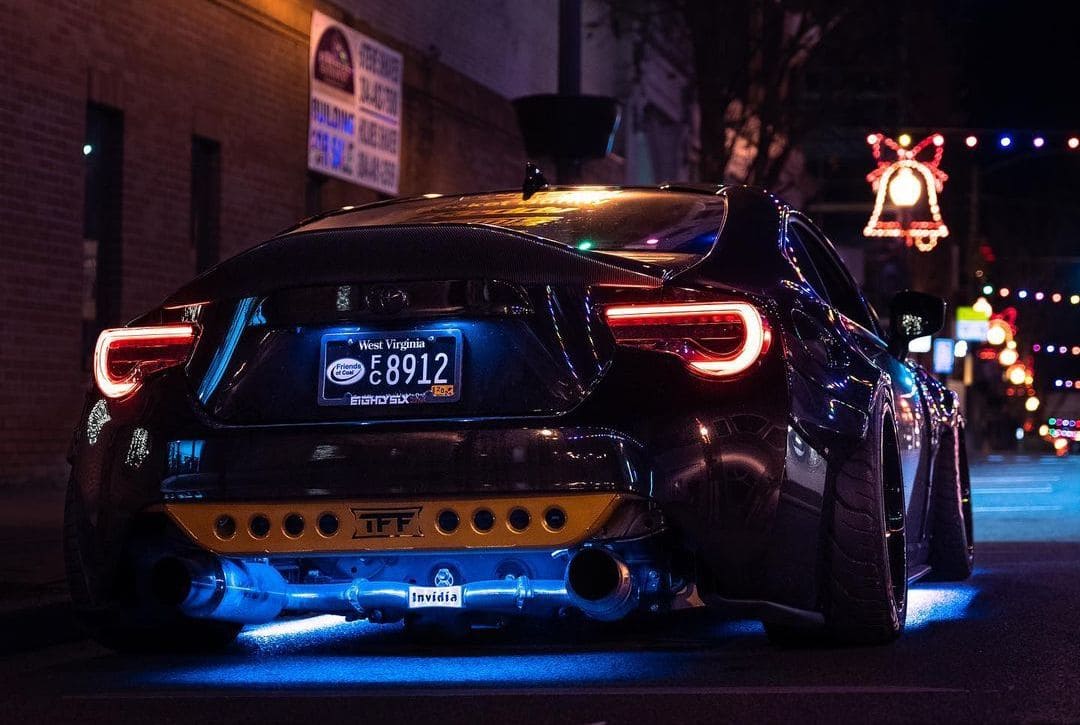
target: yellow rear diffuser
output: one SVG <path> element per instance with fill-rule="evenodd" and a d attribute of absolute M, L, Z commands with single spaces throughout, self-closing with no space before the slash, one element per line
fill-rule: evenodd
<path fill-rule="evenodd" d="M 316 500 L 259 502 L 181 502 L 165 504 L 165 511 L 193 540 L 205 548 L 221 555 L 240 555 L 533 547 L 538 548 L 561 548 L 578 544 L 599 532 L 622 501 L 632 497 L 614 493 L 585 493 L 581 494 L 423 500 L 378 500 L 372 501 Z M 457 527 L 439 527 L 440 515 L 449 511 L 456 515 Z M 562 526 L 549 526 L 546 515 L 552 508 L 562 512 Z M 489 530 L 482 530 L 487 518 L 491 518 Z M 446 515 L 440 521 L 446 523 L 455 517 Z M 510 516 L 517 508 L 526 511 L 527 517 L 518 512 Z M 328 524 L 336 521 L 336 530 Z"/>

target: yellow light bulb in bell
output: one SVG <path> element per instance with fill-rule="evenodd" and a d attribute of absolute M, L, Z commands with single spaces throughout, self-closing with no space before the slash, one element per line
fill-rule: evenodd
<path fill-rule="evenodd" d="M 1029 412 L 1033 412 L 1037 411 L 1040 405 L 1040 401 L 1038 397 L 1034 396 L 1026 398 L 1025 405 L 1025 409 Z M 1046 434 L 1040 433 L 1044 436 Z"/>
<path fill-rule="evenodd" d="M 922 184 L 909 167 L 900 168 L 890 180 L 888 188 L 889 198 L 894 205 L 901 207 L 910 207 L 915 205 L 921 197 L 922 189 Z"/>
<path fill-rule="evenodd" d="M 1018 360 L 1019 355 L 1015 349 L 1005 348 L 999 354 L 998 359 L 1000 364 L 1004 367 L 1008 367 L 1014 365 Z"/>

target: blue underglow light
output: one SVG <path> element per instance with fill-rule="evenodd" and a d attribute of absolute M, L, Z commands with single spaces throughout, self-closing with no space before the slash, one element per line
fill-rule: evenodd
<path fill-rule="evenodd" d="M 353 686 L 360 687 L 412 686 L 463 687 L 534 686 L 659 682 L 675 677 L 699 655 L 701 637 L 719 641 L 749 638 L 756 643 L 764 641 L 764 630 L 758 621 L 689 624 L 691 631 L 684 645 L 668 650 L 625 651 L 621 646 L 583 649 L 576 640 L 522 644 L 478 651 L 474 646 L 425 647 L 419 650 L 402 637 L 403 625 L 374 625 L 363 621 L 347 622 L 341 616 L 322 616 L 247 627 L 238 639 L 239 656 L 198 662 L 186 661 L 144 671 L 136 676 L 141 686 L 237 688 L 271 686 L 276 688 Z"/>
<path fill-rule="evenodd" d="M 356 687 L 431 686 L 435 687 L 576 686 L 623 684 L 645 685 L 676 680 L 686 671 L 700 667 L 702 653 L 702 641 L 732 643 L 743 639 L 750 648 L 764 647 L 764 630 L 758 622 L 746 620 L 721 623 L 700 619 L 679 624 L 676 635 L 657 634 L 666 644 L 663 648 L 629 651 L 619 644 L 599 642 L 587 649 L 574 639 L 487 648 L 424 645 L 420 650 L 402 637 L 403 625 L 379 625 L 327 615 L 247 627 L 238 639 L 238 656 L 217 659 L 172 661 L 136 673 L 139 686 L 238 688 L 259 687 L 289 688 L 351 686 Z M 972 618 L 978 587 L 969 582 L 912 587 L 909 591 L 907 629 L 913 630 Z"/>
<path fill-rule="evenodd" d="M 359 625 L 347 621 L 345 617 L 336 615 L 322 615 L 300 619 L 278 621 L 246 628 L 240 636 L 240 641 L 246 641 L 259 646 L 272 644 L 276 639 L 298 637 L 315 633 L 320 633 L 324 636 L 330 636 L 347 633 L 349 629 L 357 629 Z"/>
<path fill-rule="evenodd" d="M 970 607 L 977 593 L 977 588 L 965 582 L 965 584 L 922 586 L 915 586 L 909 589 L 906 628 L 910 630 L 917 629 L 934 623 L 966 619 L 969 615 Z"/>

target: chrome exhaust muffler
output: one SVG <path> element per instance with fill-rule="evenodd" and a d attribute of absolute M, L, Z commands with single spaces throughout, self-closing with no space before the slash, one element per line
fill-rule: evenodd
<path fill-rule="evenodd" d="M 571 603 L 589 617 L 604 621 L 614 621 L 622 618 L 636 607 L 640 596 L 639 590 L 631 571 L 624 561 L 605 549 L 593 547 L 580 550 L 571 559 L 567 566 L 565 578 L 567 593 Z"/>
<path fill-rule="evenodd" d="M 288 601 L 288 585 L 278 571 L 268 564 L 219 558 L 195 559 L 168 557 L 158 562 L 152 572 L 152 588 L 158 600 L 166 606 L 174 606 L 189 617 L 213 619 L 249 624 L 268 622 L 280 615 Z"/>
<path fill-rule="evenodd" d="M 254 562 L 212 557 L 193 559 L 170 557 L 159 561 L 152 573 L 152 587 L 159 601 L 166 606 L 174 606 L 186 616 L 251 624 L 270 622 L 284 612 L 334 613 L 367 616 L 374 612 L 405 611 L 412 608 L 413 586 L 403 582 L 357 580 L 324 584 L 297 584 L 286 582 L 277 569 L 265 562 Z M 487 611 L 520 611 L 530 603 L 557 608 L 570 605 L 563 580 L 539 580 L 519 576 L 500 580 L 470 582 L 460 588 L 460 608 Z"/>

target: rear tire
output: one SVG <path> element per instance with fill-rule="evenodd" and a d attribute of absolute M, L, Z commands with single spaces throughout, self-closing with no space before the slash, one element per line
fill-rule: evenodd
<path fill-rule="evenodd" d="M 963 428 L 950 428 L 942 434 L 934 470 L 930 556 L 931 576 L 938 581 L 961 581 L 967 579 L 972 573 L 974 561 L 974 543 L 970 479 Z"/>
<path fill-rule="evenodd" d="M 865 438 L 835 473 L 823 513 L 827 518 L 827 530 L 824 543 L 824 572 L 822 583 L 824 627 L 816 627 L 764 622 L 770 643 L 786 647 L 803 647 L 835 644 L 878 645 L 894 641 L 903 632 L 907 608 L 907 568 L 904 511 L 903 481 L 897 440 L 891 414 L 880 395 L 874 409 L 874 415 Z"/>
<path fill-rule="evenodd" d="M 69 483 L 65 503 L 64 550 L 67 579 L 77 621 L 92 639 L 106 647 L 122 653 L 204 653 L 222 650 L 235 640 L 243 625 L 235 623 L 193 619 L 171 611 L 148 612 L 115 606 L 102 607 L 97 600 L 98 585 L 93 567 L 88 565 L 85 552 L 89 540 L 81 504 L 72 479 Z"/>
<path fill-rule="evenodd" d="M 907 570 L 903 481 L 894 421 L 881 393 L 873 410 L 873 416 L 866 437 L 835 474 L 831 499 L 831 523 L 826 542 L 826 577 L 824 585 L 825 632 L 830 640 L 845 644 L 876 645 L 894 641 L 903 632 L 907 606 Z"/>
<path fill-rule="evenodd" d="M 835 644 L 878 645 L 894 641 L 903 632 L 907 605 L 907 564 L 904 525 L 904 492 L 898 445 L 891 412 L 885 402 L 887 393 L 879 393 L 872 408 L 873 414 L 866 436 L 834 473 L 823 510 L 826 526 L 823 549 L 822 610 L 825 622 L 822 628 L 803 628 L 766 622 L 766 630 L 771 642 L 785 646 Z"/>

